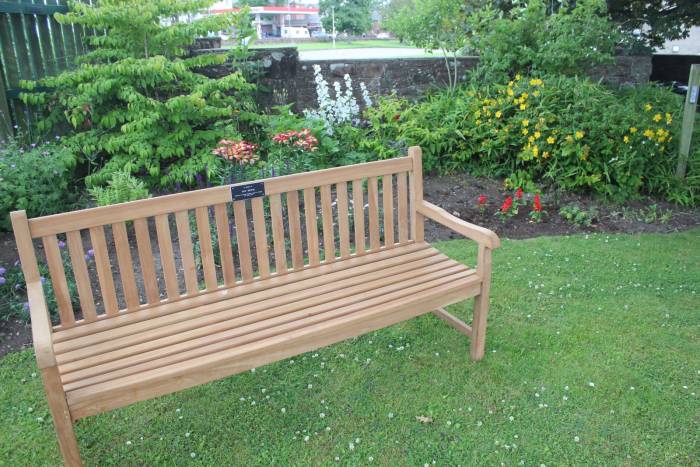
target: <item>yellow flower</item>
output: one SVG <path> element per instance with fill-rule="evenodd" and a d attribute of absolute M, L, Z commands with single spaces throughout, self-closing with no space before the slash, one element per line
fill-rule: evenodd
<path fill-rule="evenodd" d="M 539 151 L 539 150 L 538 146 L 534 146 L 532 149 L 532 152 L 535 157 L 538 157 Z"/>
<path fill-rule="evenodd" d="M 478 119 L 474 122 L 478 125 L 482 123 L 483 122 L 479 119 Z"/>
<path fill-rule="evenodd" d="M 534 134 L 535 139 L 536 139 L 540 138 L 541 134 L 539 131 L 536 131 Z"/>
<path fill-rule="evenodd" d="M 551 136 L 547 138 L 547 142 L 550 144 L 554 144 L 556 140 L 554 137 Z"/>
<path fill-rule="evenodd" d="M 497 111 L 495 114 L 496 118 L 501 118 L 502 114 L 502 112 L 501 111 Z"/>
<path fill-rule="evenodd" d="M 576 139 L 580 139 L 584 137 L 585 133 L 584 132 L 579 130 L 575 132 L 575 137 Z"/>
<path fill-rule="evenodd" d="M 658 122 L 662 120 L 662 115 L 657 113 L 657 114 L 654 115 L 653 120 L 654 122 Z"/>
<path fill-rule="evenodd" d="M 648 129 L 644 131 L 643 135 L 648 138 L 651 139 L 654 137 L 654 133 L 652 130 Z"/>
<path fill-rule="evenodd" d="M 512 81 L 509 81 L 508 86 L 511 87 L 514 85 L 514 81 L 510 80 Z"/>
<path fill-rule="evenodd" d="M 518 81 L 521 79 L 521 75 L 520 74 L 516 74 L 515 76 L 515 80 Z"/>
<path fill-rule="evenodd" d="M 635 127 L 630 127 L 630 132 L 634 134 L 635 133 L 639 130 Z"/>
<path fill-rule="evenodd" d="M 671 125 L 673 120 L 671 114 L 666 112 L 665 117 L 667 125 Z"/>
<path fill-rule="evenodd" d="M 549 157 L 550 157 L 550 153 L 548 151 L 544 151 L 542 155 L 543 158 L 545 159 Z"/>
<path fill-rule="evenodd" d="M 540 94 L 539 90 L 535 90 L 534 92 L 533 90 L 533 95 L 536 97 L 538 97 Z"/>
<path fill-rule="evenodd" d="M 652 106 L 651 104 L 647 103 L 646 105 L 645 103 L 644 109 L 645 107 L 645 111 L 651 111 L 653 107 Z"/>
<path fill-rule="evenodd" d="M 535 141 L 535 137 L 534 136 L 530 136 L 528 139 L 528 142 L 531 143 Z"/>
<path fill-rule="evenodd" d="M 541 86 L 543 83 L 544 82 L 540 79 L 531 79 L 530 81 L 530 85 L 533 86 Z"/>
<path fill-rule="evenodd" d="M 571 135 L 567 135 L 565 138 L 567 142 L 571 143 L 572 141 L 573 143 L 573 137 Z"/>
<path fill-rule="evenodd" d="M 624 135 L 623 139 L 624 143 L 629 143 L 630 139 L 628 135 Z"/>
<path fill-rule="evenodd" d="M 664 136 L 660 137 L 658 139 L 659 144 L 660 143 L 662 143 L 666 141 L 666 137 Z"/>
<path fill-rule="evenodd" d="M 524 135 L 528 135 L 529 131 L 527 128 L 523 128 L 525 129 L 522 129 L 522 134 Z"/>
<path fill-rule="evenodd" d="M 513 96 L 514 94 L 513 90 L 510 88 L 508 88 L 507 91 L 508 96 Z"/>
<path fill-rule="evenodd" d="M 519 107 L 520 109 L 521 110 L 525 110 L 527 107 L 527 105 L 523 103 L 522 104 L 521 103 Z"/>
<path fill-rule="evenodd" d="M 522 126 L 528 126 L 529 124 L 529 120 L 527 119 L 523 119 L 521 122 Z"/>
<path fill-rule="evenodd" d="M 529 97 L 528 93 L 522 93 L 521 96 L 521 101 L 525 100 Z"/>

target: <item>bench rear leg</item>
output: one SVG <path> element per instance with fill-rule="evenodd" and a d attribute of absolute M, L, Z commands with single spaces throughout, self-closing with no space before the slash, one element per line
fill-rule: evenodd
<path fill-rule="evenodd" d="M 54 423 L 59 445 L 66 467 L 82 467 L 82 463 L 70 413 L 57 368 L 56 367 L 46 368 L 41 370 L 42 377 L 47 397 L 49 407 Z"/>
<path fill-rule="evenodd" d="M 489 297 L 492 267 L 491 250 L 481 244 L 479 248 L 478 259 L 477 274 L 480 276 L 482 281 L 480 294 L 475 297 L 473 311 L 472 333 L 470 347 L 470 355 L 472 360 L 477 361 L 483 358 L 485 351 L 485 342 L 489 301 Z"/>

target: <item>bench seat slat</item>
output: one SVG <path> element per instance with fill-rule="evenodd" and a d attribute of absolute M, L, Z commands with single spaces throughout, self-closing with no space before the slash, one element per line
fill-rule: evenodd
<path fill-rule="evenodd" d="M 421 293 L 434 287 L 468 277 L 471 273 L 462 266 L 457 264 L 441 270 L 434 268 L 424 274 L 414 273 L 412 278 L 408 274 L 396 275 L 391 283 L 384 285 L 384 281 L 366 282 L 359 287 L 355 287 L 352 295 L 330 300 L 325 296 L 325 302 L 309 307 L 305 299 L 278 307 L 262 308 L 258 311 L 217 325 L 195 330 L 144 343 L 139 350 L 134 349 L 131 356 L 62 375 L 63 387 L 69 391 L 187 360 L 197 356 L 210 354 L 276 334 L 279 326 L 292 325 L 310 317 L 316 317 L 312 322 L 320 322 L 338 315 L 339 311 L 350 312 L 360 310 L 414 294 Z M 158 347 L 162 341 L 171 344 Z"/>
<path fill-rule="evenodd" d="M 355 304 L 325 313 L 321 316 L 311 316 L 255 333 L 249 336 L 250 341 L 239 345 L 230 346 L 217 352 L 198 356 L 177 363 L 70 391 L 66 394 L 73 418 L 78 419 L 95 413 L 129 404 L 135 400 L 143 400 L 231 375 L 254 367 L 349 338 L 428 312 L 443 304 L 454 303 L 479 293 L 479 278 L 475 274 L 469 275 L 465 271 L 464 277 L 456 276 L 442 282 L 434 281 L 425 286 L 418 286 L 413 290 L 420 290 L 420 294 L 403 294 L 376 305 Z"/>
<path fill-rule="evenodd" d="M 67 372 L 137 353 L 148 348 L 156 348 L 160 345 L 166 345 L 166 341 L 158 342 L 153 341 L 184 333 L 188 339 L 197 336 L 204 336 L 215 331 L 237 326 L 239 321 L 231 322 L 242 317 L 251 322 L 263 319 L 259 311 L 283 308 L 290 310 L 320 305 L 338 300 L 352 300 L 355 295 L 370 292 L 380 286 L 387 286 L 433 275 L 440 278 L 440 271 L 455 265 L 442 255 L 433 255 L 395 266 L 374 270 L 318 286 L 312 280 L 301 290 L 264 299 L 265 292 L 253 294 L 244 300 L 232 299 L 216 304 L 216 311 L 201 309 L 191 319 L 183 320 L 176 315 L 172 315 L 157 328 L 139 329 L 139 325 L 131 326 L 129 330 L 122 328 L 118 336 L 108 331 L 98 336 L 103 342 L 93 345 L 80 347 L 75 350 L 60 354 L 58 360 L 63 365 L 62 371 Z M 175 337 L 167 342 L 179 339 Z M 460 265 L 461 270 L 467 268 Z"/>

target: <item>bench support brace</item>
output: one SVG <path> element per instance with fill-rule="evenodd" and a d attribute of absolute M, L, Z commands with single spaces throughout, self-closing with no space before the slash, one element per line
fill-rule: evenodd
<path fill-rule="evenodd" d="M 443 308 L 439 308 L 431 312 L 436 316 L 454 328 L 461 333 L 469 337 L 473 336 L 472 335 L 472 328 L 464 322 L 458 318 L 448 312 Z"/>
<path fill-rule="evenodd" d="M 69 409 L 60 379 L 59 373 L 57 367 L 41 368 L 42 379 L 45 387 L 50 411 L 54 422 L 60 449 L 66 466 L 69 467 L 82 467 L 82 463 Z"/>

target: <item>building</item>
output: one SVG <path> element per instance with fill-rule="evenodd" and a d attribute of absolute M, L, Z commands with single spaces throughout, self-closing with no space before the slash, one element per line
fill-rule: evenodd
<path fill-rule="evenodd" d="M 257 31 L 258 38 L 275 37 L 281 37 L 283 27 L 307 28 L 310 33 L 323 30 L 319 15 L 319 0 L 287 0 L 285 7 L 272 4 L 268 6 L 250 7 L 250 13 Z M 216 2 L 208 12 L 214 14 L 236 11 L 240 10 L 235 0 Z"/>

